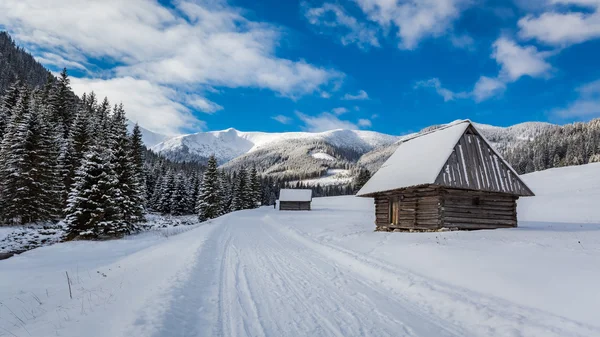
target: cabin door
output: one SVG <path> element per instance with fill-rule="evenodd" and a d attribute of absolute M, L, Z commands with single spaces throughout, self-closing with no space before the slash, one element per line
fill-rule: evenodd
<path fill-rule="evenodd" d="M 398 197 L 392 197 L 390 201 L 390 212 L 389 216 L 390 220 L 390 223 L 393 224 L 397 225 L 398 224 L 399 216 L 399 202 L 400 202 Z"/>

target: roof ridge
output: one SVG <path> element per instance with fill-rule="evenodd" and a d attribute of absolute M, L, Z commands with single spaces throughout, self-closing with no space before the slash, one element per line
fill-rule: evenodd
<path fill-rule="evenodd" d="M 418 133 L 400 140 L 400 144 L 407 142 L 416 138 L 417 138 L 431 134 L 445 129 L 465 123 L 469 123 L 469 124 L 473 125 L 473 122 L 469 119 L 464 119 L 462 120 L 456 120 L 452 122 L 445 124 L 444 124 L 438 128 L 424 132 Z"/>

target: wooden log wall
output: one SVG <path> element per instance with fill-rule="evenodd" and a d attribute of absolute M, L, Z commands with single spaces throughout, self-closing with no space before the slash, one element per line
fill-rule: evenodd
<path fill-rule="evenodd" d="M 423 186 L 414 188 L 388 192 L 376 196 L 375 201 L 376 225 L 378 230 L 409 229 L 436 229 L 440 227 L 441 221 L 440 217 L 441 209 L 441 196 L 438 188 L 434 186 Z M 393 206 L 395 202 L 397 206 Z"/>
<path fill-rule="evenodd" d="M 310 210 L 311 208 L 311 203 L 309 202 L 300 202 L 284 201 L 280 201 L 279 209 L 282 210 Z"/>
<path fill-rule="evenodd" d="M 467 229 L 489 229 L 498 228 L 517 227 L 517 213 L 516 204 L 517 196 L 501 193 L 455 189 L 444 189 L 441 191 L 442 201 L 441 213 L 442 221 L 441 226 L 450 228 Z"/>

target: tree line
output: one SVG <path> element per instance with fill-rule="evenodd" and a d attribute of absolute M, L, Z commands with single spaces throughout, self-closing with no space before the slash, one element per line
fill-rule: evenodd
<path fill-rule="evenodd" d="M 580 122 L 554 127 L 540 133 L 534 138 L 520 142 L 513 146 L 507 148 L 503 154 L 505 158 L 515 169 L 520 174 L 522 174 L 551 168 L 585 164 L 595 162 L 600 162 L 600 119 L 595 119 L 589 122 Z"/>
<path fill-rule="evenodd" d="M 135 231 L 138 223 L 144 219 L 144 199 L 145 192 L 143 146 L 139 127 L 130 135 L 127 129 L 127 119 L 122 105 L 111 106 L 107 98 L 100 102 L 93 93 L 78 98 L 71 91 L 69 79 L 65 68 L 57 79 L 50 75 L 44 87 L 33 88 L 17 80 L 5 91 L 0 104 L 0 218 L 4 224 L 21 224 L 57 221 L 64 218 L 71 238 L 98 238 L 124 235 Z"/>

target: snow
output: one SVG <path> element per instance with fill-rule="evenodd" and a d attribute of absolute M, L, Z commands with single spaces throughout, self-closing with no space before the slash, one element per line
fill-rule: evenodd
<path fill-rule="evenodd" d="M 149 148 L 158 144 L 170 138 L 170 137 L 165 135 L 159 134 L 144 128 L 140 126 L 140 130 L 142 135 L 142 142 Z M 129 120 L 128 120 L 127 124 L 127 128 L 130 133 L 132 132 L 135 125 L 135 123 Z"/>
<path fill-rule="evenodd" d="M 308 189 L 281 189 L 280 192 L 279 201 L 299 201 L 303 202 L 312 200 L 312 190 Z"/>
<path fill-rule="evenodd" d="M 520 177 L 534 190 L 536 198 L 523 198 L 518 201 L 518 219 L 536 221 L 593 223 L 600 223 L 600 163 L 591 163 L 586 165 L 555 168 L 523 175 Z"/>
<path fill-rule="evenodd" d="M 539 195 L 519 201 L 519 228 L 475 231 L 420 233 L 374 233 L 373 199 L 351 197 L 314 198 L 311 212 L 287 213 L 268 207 L 231 213 L 196 227 L 179 235 L 165 236 L 151 232 L 121 240 L 98 242 L 69 242 L 36 249 L 0 262 L 0 336 L 157 336 L 418 336 L 422 337 L 507 336 L 540 337 L 600 336 L 600 293 L 597 288 L 600 278 L 600 220 L 595 209 L 600 201 L 598 163 L 534 173 L 523 177 Z M 73 300 L 69 298 L 65 270 L 72 281 Z M 560 199 L 573 202 L 559 207 L 553 202 Z M 557 221 L 547 219 L 543 211 L 552 212 Z M 569 209 L 583 201 L 581 208 Z"/>
<path fill-rule="evenodd" d="M 322 186 L 341 185 L 348 184 L 353 181 L 353 177 L 350 170 L 344 169 L 327 169 L 325 174 L 322 176 L 317 178 L 300 180 L 301 183 L 308 186 L 314 186 L 318 185 Z M 299 181 L 291 181 L 292 186 Z"/>
<path fill-rule="evenodd" d="M 417 185 L 434 183 L 442 168 L 449 157 L 458 141 L 470 124 L 470 121 L 459 121 L 428 133 L 420 134 L 404 140 L 393 154 L 361 189 L 357 195 L 364 195 Z"/>
<path fill-rule="evenodd" d="M 322 152 L 318 152 L 316 153 L 312 153 L 311 156 L 316 159 L 320 159 L 325 160 L 332 161 L 336 160 L 336 158 L 326 153 Z"/>
<path fill-rule="evenodd" d="M 262 132 L 243 132 L 231 128 L 227 130 L 203 132 L 173 137 L 151 147 L 154 152 L 173 152 L 185 150 L 190 153 L 206 157 L 214 154 L 220 162 L 226 162 L 247 153 L 253 152 L 266 147 L 274 146 L 288 142 L 302 140 L 315 143 L 320 141 L 345 148 L 360 149 L 365 152 L 369 151 L 377 147 L 395 142 L 399 137 L 384 134 L 371 131 L 351 130 L 333 130 L 319 133 L 301 132 L 272 133 Z"/>

